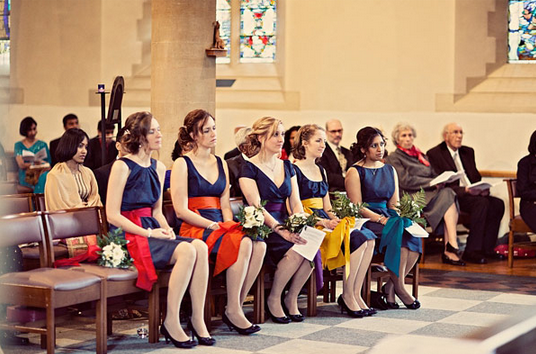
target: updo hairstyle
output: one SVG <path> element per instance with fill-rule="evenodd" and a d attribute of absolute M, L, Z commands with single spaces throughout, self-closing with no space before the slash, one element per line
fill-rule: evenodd
<path fill-rule="evenodd" d="M 201 132 L 202 128 L 209 118 L 212 118 L 215 122 L 215 118 L 208 112 L 202 109 L 196 109 L 189 112 L 184 119 L 183 126 L 179 128 L 178 139 L 180 145 L 183 150 L 189 151 L 197 147 L 197 143 L 195 141 L 193 137 L 197 136 Z"/>
<path fill-rule="evenodd" d="M 141 146 L 147 143 L 147 136 L 150 130 L 153 116 L 150 112 L 137 112 L 130 115 L 127 119 L 124 128 L 124 133 L 121 142 L 123 146 L 129 153 L 133 154 L 137 154 Z"/>
<path fill-rule="evenodd" d="M 306 158 L 305 148 L 303 143 L 310 140 L 314 136 L 318 130 L 325 131 L 323 128 L 315 124 L 308 124 L 301 127 L 298 131 L 297 135 L 294 140 L 292 152 L 295 159 L 302 160 Z"/>
<path fill-rule="evenodd" d="M 279 125 L 282 124 L 281 120 L 271 117 L 263 117 L 254 122 L 251 132 L 247 135 L 246 140 L 244 147 L 244 151 L 246 155 L 250 158 L 258 154 L 262 146 L 259 137 L 263 137 L 270 138 L 274 135 L 277 130 Z"/>
<path fill-rule="evenodd" d="M 354 156 L 354 158 L 358 161 L 362 160 L 366 155 L 360 149 L 367 150 L 371 146 L 373 141 L 376 136 L 380 136 L 385 143 L 387 139 L 379 129 L 372 127 L 368 126 L 359 130 L 356 135 L 356 142 L 351 145 L 351 151 Z"/>

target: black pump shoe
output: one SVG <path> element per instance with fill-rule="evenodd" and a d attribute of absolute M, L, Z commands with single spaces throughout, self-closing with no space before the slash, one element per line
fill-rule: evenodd
<path fill-rule="evenodd" d="M 287 316 L 286 315 L 282 317 L 277 317 L 272 314 L 267 304 L 266 305 L 266 310 L 274 323 L 283 324 L 287 324 L 291 322 L 292 320 Z"/>
<path fill-rule="evenodd" d="M 164 324 L 162 324 L 160 328 L 160 333 L 164 336 L 166 343 L 172 342 L 173 343 L 175 347 L 179 348 L 186 349 L 192 348 L 198 344 L 196 341 L 192 340 L 182 341 L 178 341 L 173 338 L 169 333 Z"/>
<path fill-rule="evenodd" d="M 222 316 L 222 321 L 228 326 L 229 330 L 236 330 L 239 334 L 244 335 L 249 335 L 257 332 L 261 330 L 262 329 L 258 325 L 254 324 L 247 328 L 241 328 L 233 324 L 224 312 Z"/>
<path fill-rule="evenodd" d="M 350 317 L 357 318 L 362 318 L 364 317 L 363 310 L 355 311 L 350 309 L 346 304 L 343 298 L 341 294 L 338 298 L 337 302 L 339 305 L 341 309 L 341 314 L 342 314 L 344 310 Z"/>
<path fill-rule="evenodd" d="M 197 333 L 191 321 L 191 319 L 189 319 L 187 325 L 188 329 L 192 332 L 193 337 L 197 338 L 198 343 L 201 345 L 209 346 L 213 346 L 216 342 L 216 341 L 217 340 L 212 337 L 200 337 Z"/>
<path fill-rule="evenodd" d="M 404 304 L 407 309 L 410 309 L 415 310 L 420 308 L 421 306 L 420 302 L 417 300 L 416 299 L 413 303 L 408 305 L 409 304 Z"/>
<path fill-rule="evenodd" d="M 447 255 L 444 252 L 442 255 L 442 262 L 445 264 L 449 264 L 457 266 L 465 266 L 466 264 L 462 259 L 456 260 L 452 259 Z"/>
<path fill-rule="evenodd" d="M 301 313 L 294 315 L 289 313 L 289 311 L 284 302 L 283 300 L 282 303 L 282 307 L 285 314 L 289 317 L 292 322 L 303 322 L 305 318 Z"/>

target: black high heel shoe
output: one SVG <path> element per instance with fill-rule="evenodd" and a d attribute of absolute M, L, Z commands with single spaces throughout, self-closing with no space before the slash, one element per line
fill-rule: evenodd
<path fill-rule="evenodd" d="M 287 316 L 286 315 L 282 317 L 277 317 L 272 314 L 268 306 L 268 304 L 266 304 L 266 310 L 274 323 L 283 324 L 287 324 L 291 322 L 292 320 Z"/>
<path fill-rule="evenodd" d="M 420 302 L 416 299 L 410 304 L 407 304 L 403 302 L 404 306 L 408 309 L 410 309 L 415 310 L 420 308 L 421 306 Z M 398 295 L 395 289 L 395 293 L 398 297 Z M 397 306 L 398 308 L 398 303 Z M 400 296 L 399 297 L 400 299 Z"/>
<path fill-rule="evenodd" d="M 224 312 L 222 316 L 222 321 L 228 326 L 229 330 L 236 330 L 239 334 L 244 335 L 249 335 L 257 332 L 261 330 L 262 329 L 258 325 L 254 324 L 247 328 L 241 328 L 233 324 Z"/>
<path fill-rule="evenodd" d="M 187 349 L 195 347 L 198 343 L 194 340 L 180 341 L 175 340 L 169 333 L 164 324 L 162 323 L 161 327 L 160 328 L 160 332 L 164 337 L 167 344 L 171 341 L 174 345 L 174 346 L 178 348 Z"/>
<path fill-rule="evenodd" d="M 399 309 L 399 306 L 397 302 L 389 302 L 387 299 L 387 293 L 385 289 L 386 284 L 384 284 L 381 289 L 384 296 L 385 307 L 388 309 Z"/>
<path fill-rule="evenodd" d="M 212 346 L 216 343 L 216 339 L 212 337 L 200 337 L 197 333 L 191 321 L 191 319 L 188 319 L 187 325 L 188 329 L 192 332 L 193 337 L 197 338 L 199 345 Z"/>
<path fill-rule="evenodd" d="M 350 309 L 346 304 L 343 298 L 341 294 L 338 298 L 337 302 L 339 305 L 341 309 L 341 314 L 342 314 L 344 310 L 350 317 L 357 318 L 363 318 L 364 316 L 362 310 L 356 311 Z"/>
<path fill-rule="evenodd" d="M 290 314 L 288 309 L 285 304 L 283 300 L 282 302 L 282 307 L 285 314 L 289 317 L 292 322 L 303 322 L 305 318 L 305 316 L 304 316 L 300 313 L 296 315 L 294 315 Z"/>
<path fill-rule="evenodd" d="M 465 266 L 466 264 L 462 259 L 456 260 L 452 259 L 449 257 L 444 253 L 442 255 L 442 262 L 446 264 L 449 264 L 459 266 Z M 447 243 L 445 252 L 448 252 L 453 253 L 459 256 L 459 249 L 455 248 L 448 242 Z"/>

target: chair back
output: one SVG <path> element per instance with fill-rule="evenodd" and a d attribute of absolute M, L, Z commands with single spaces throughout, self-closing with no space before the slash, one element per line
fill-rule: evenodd
<path fill-rule="evenodd" d="M 49 234 L 48 236 L 50 240 L 62 239 L 66 238 L 90 235 L 101 235 L 103 231 L 101 212 L 101 207 L 89 207 L 85 208 L 72 209 L 50 212 L 43 212 L 46 229 Z"/>
<path fill-rule="evenodd" d="M 513 220 L 515 217 L 515 207 L 514 198 L 518 197 L 516 189 L 517 180 L 515 179 L 504 179 L 507 185 L 508 194 L 509 200 L 510 220 Z"/>
<path fill-rule="evenodd" d="M 33 198 L 33 194 L 29 193 L 24 194 L 18 194 L 4 195 L 0 195 L 0 215 L 6 215 L 13 214 L 26 213 L 34 211 Z"/>
<path fill-rule="evenodd" d="M 16 194 L 18 192 L 17 189 L 17 182 L 0 182 L 0 195 Z"/>
<path fill-rule="evenodd" d="M 38 211 L 46 211 L 46 206 L 44 194 L 40 193 L 36 193 L 35 195 L 34 193 L 34 200 L 35 210 Z"/>
<path fill-rule="evenodd" d="M 23 213 L 15 215 L 9 215 L 0 217 L 0 247 L 4 247 L 15 246 L 21 244 L 39 242 L 40 263 L 42 267 L 46 265 L 48 257 L 46 255 L 47 246 L 45 242 L 45 233 L 43 223 L 40 212 L 33 212 L 31 213 Z"/>
<path fill-rule="evenodd" d="M 174 229 L 177 225 L 177 219 L 175 211 L 172 203 L 171 200 L 165 200 L 163 203 L 162 207 L 162 211 L 165 218 L 170 227 Z"/>
<path fill-rule="evenodd" d="M 240 197 L 232 197 L 231 199 L 230 197 L 230 202 L 231 208 L 233 215 L 237 215 L 239 211 L 239 207 L 242 206 L 243 206 L 243 199 Z"/>

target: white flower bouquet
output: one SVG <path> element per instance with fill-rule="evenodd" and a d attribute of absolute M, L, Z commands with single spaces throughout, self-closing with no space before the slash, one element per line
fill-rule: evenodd
<path fill-rule="evenodd" d="M 236 216 L 241 226 L 244 233 L 253 240 L 262 240 L 266 238 L 272 231 L 269 227 L 264 224 L 264 220 L 263 207 L 267 202 L 261 202 L 261 207 L 249 206 L 241 206 L 237 215 Z"/>
<path fill-rule="evenodd" d="M 97 252 L 100 256 L 97 262 L 100 265 L 105 267 L 126 269 L 132 265 L 133 260 L 130 256 L 126 248 L 127 241 L 122 235 L 122 229 L 120 228 L 111 231 L 106 235 L 98 236 L 97 244 L 101 249 L 101 251 Z"/>

